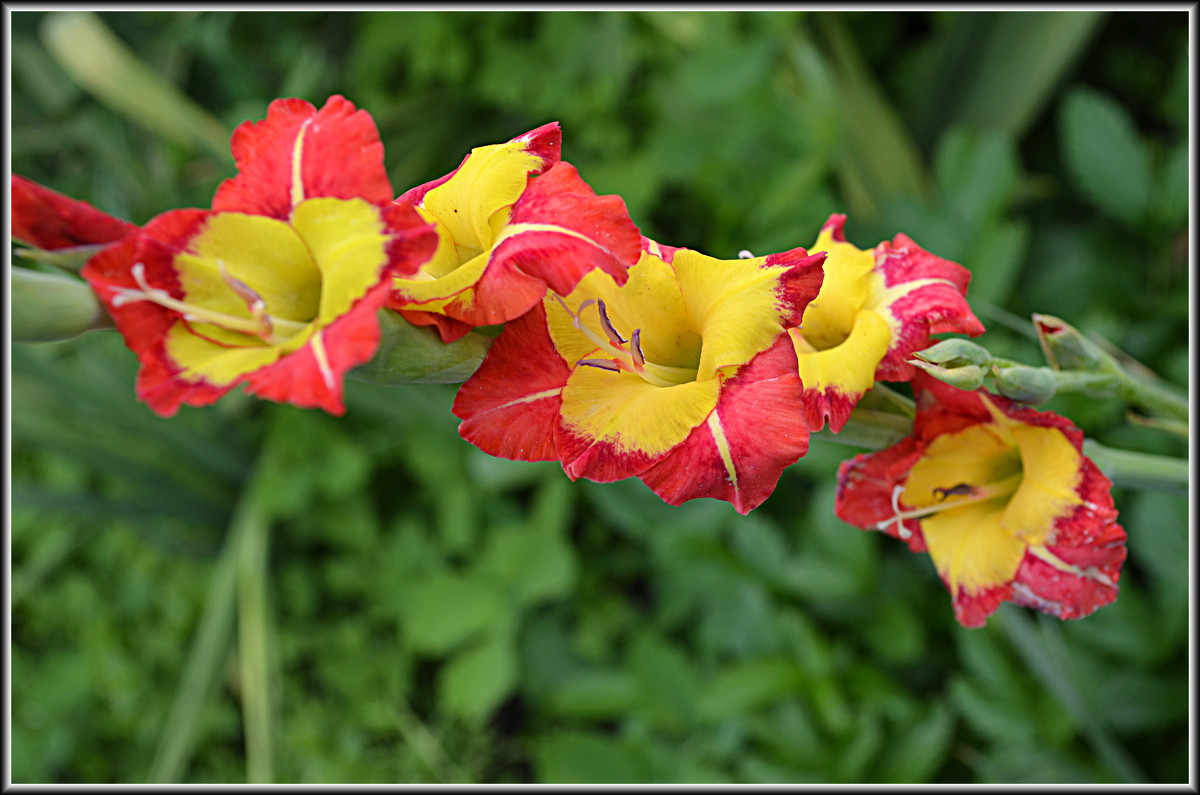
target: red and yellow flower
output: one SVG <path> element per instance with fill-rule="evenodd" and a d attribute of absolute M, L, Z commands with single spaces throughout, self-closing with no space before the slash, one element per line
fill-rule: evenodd
<path fill-rule="evenodd" d="M 518 460 L 559 460 L 568 476 L 606 482 L 637 476 L 670 505 L 702 496 L 727 500 L 742 514 L 759 505 L 771 493 L 783 469 L 806 453 L 809 439 L 793 347 L 787 335 L 820 287 L 822 254 L 810 255 L 802 248 L 755 259 L 721 261 L 690 250 L 665 247 L 646 240 L 643 253 L 623 284 L 601 269 L 588 273 L 566 297 L 550 296 L 504 329 L 478 370 L 461 388 L 453 406 L 463 437 L 491 455 Z"/>
<path fill-rule="evenodd" d="M 976 628 L 1006 600 L 1065 619 L 1084 617 L 1116 598 L 1120 570 L 1126 555 L 1124 530 L 1117 524 L 1110 482 L 1082 452 L 1083 434 L 1065 418 L 1050 412 L 1038 412 L 982 390 L 965 393 L 922 374 L 913 379 L 918 409 L 913 434 L 888 450 L 858 456 L 840 466 L 836 514 L 846 522 L 906 540 L 914 552 L 928 551 L 939 574 L 949 589 L 958 622 Z"/>
<path fill-rule="evenodd" d="M 903 233 L 866 251 L 846 242 L 843 229 L 846 216 L 835 213 L 826 222 L 812 251 L 826 251 L 825 279 L 818 297 L 808 306 L 800 326 L 789 331 L 796 350 L 800 376 L 805 388 L 806 417 L 812 430 L 820 430 L 827 421 L 835 434 L 843 427 L 859 398 L 879 380 L 906 381 L 912 378 L 916 369 L 906 362 L 913 352 L 928 347 L 931 334 L 955 332 L 977 336 L 985 331 L 964 298 L 971 275 L 964 267 L 926 252 Z"/>
<path fill-rule="evenodd" d="M 155 411 L 169 417 L 183 404 L 207 405 L 240 383 L 259 397 L 341 414 L 344 372 L 370 358 L 380 341 L 377 312 L 386 302 L 394 275 L 410 275 L 433 254 L 437 234 L 409 207 L 396 204 L 383 164 L 383 150 L 372 117 L 335 95 L 319 110 L 301 99 L 272 101 L 265 121 L 244 123 L 233 133 L 232 148 L 239 174 L 220 185 L 210 210 L 175 210 L 163 214 L 92 258 L 82 272 L 106 305 L 125 341 L 141 360 L 136 392 Z"/>
<path fill-rule="evenodd" d="M 561 132 L 557 123 L 550 123 L 505 143 L 475 148 L 452 173 L 404 193 L 396 202 L 415 206 L 424 219 L 436 225 L 439 241 L 435 255 L 415 274 L 394 279 L 395 292 L 389 305 L 415 324 L 436 325 L 446 343 L 455 340 L 474 326 L 503 323 L 518 317 L 540 302 L 548 288 L 563 296 L 572 291 L 583 275 L 598 267 L 620 284 L 625 282 L 627 268 L 638 260 L 642 238 L 618 196 L 596 196 L 571 165 L 560 160 Z"/>

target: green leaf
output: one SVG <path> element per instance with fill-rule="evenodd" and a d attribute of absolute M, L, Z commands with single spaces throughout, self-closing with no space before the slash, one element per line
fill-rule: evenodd
<path fill-rule="evenodd" d="M 478 579 L 452 573 L 438 573 L 416 582 L 401 591 L 404 634 L 411 648 L 415 651 L 437 655 L 443 654 L 472 637 L 495 627 L 508 618 L 507 600 L 495 587 Z"/>
<path fill-rule="evenodd" d="M 644 782 L 646 777 L 639 760 L 624 744 L 602 735 L 578 732 L 561 732 L 542 736 L 535 744 L 533 756 L 535 774 L 538 782 L 548 784 L 625 784 Z"/>
<path fill-rule="evenodd" d="M 897 727 L 880 757 L 875 779 L 891 783 L 918 783 L 928 782 L 942 765 L 954 738 L 955 721 L 952 712 L 944 705 L 934 704 L 927 715 L 914 723 Z"/>
<path fill-rule="evenodd" d="M 1181 141 L 1171 152 L 1167 160 L 1163 164 L 1156 181 L 1155 196 L 1155 213 L 1162 223 L 1171 227 L 1186 226 L 1189 203 L 1189 147 L 1187 141 Z"/>
<path fill-rule="evenodd" d="M 96 14 L 89 12 L 47 13 L 42 30 L 43 42 L 54 58 L 76 82 L 114 110 L 172 140 L 189 145 L 206 147 L 224 161 L 229 155 L 229 130 L 138 58 L 107 27 Z"/>
<path fill-rule="evenodd" d="M 565 714 L 594 719 L 616 719 L 637 707 L 638 693 L 635 680 L 625 672 L 598 670 L 578 674 L 560 685 L 553 693 L 552 703 L 555 710 Z"/>
<path fill-rule="evenodd" d="M 441 702 L 449 712 L 476 726 L 488 717 L 513 690 L 517 681 L 517 657 L 508 637 L 494 637 L 481 644 L 467 649 L 454 656 L 445 666 L 439 675 L 439 694 Z"/>
<path fill-rule="evenodd" d="M 705 721 L 718 721 L 753 711 L 799 690 L 802 674 L 793 661 L 782 658 L 764 658 L 737 664 L 723 670 L 707 683 L 696 705 L 697 717 Z"/>
<path fill-rule="evenodd" d="M 946 206 L 955 217 L 973 228 L 979 228 L 988 220 L 1000 215 L 1010 201 L 1021 171 L 1014 141 L 1004 133 L 994 130 L 978 133 L 964 125 L 956 125 L 943 136 L 935 153 L 934 172 Z"/>
<path fill-rule="evenodd" d="M 1151 172 L 1147 151 L 1135 128 L 1130 113 L 1109 96 L 1087 88 L 1076 88 L 1064 99 L 1059 116 L 1060 149 L 1068 171 L 1076 186 L 1097 208 L 1130 225 L 1135 225 L 1143 219 L 1151 205 Z"/>

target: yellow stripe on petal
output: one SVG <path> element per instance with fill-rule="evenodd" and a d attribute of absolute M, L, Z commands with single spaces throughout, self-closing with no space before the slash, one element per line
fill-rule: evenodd
<path fill-rule="evenodd" d="M 717 412 L 713 411 L 709 416 L 707 423 L 722 462 L 728 475 L 728 479 L 735 492 L 733 503 L 737 504 L 738 480 L 737 472 L 732 457 L 730 446 Z"/>
<path fill-rule="evenodd" d="M 564 235 L 581 241 L 591 245 L 619 259 L 618 255 L 601 245 L 594 239 L 578 231 L 561 226 L 551 224 L 531 223 L 520 223 L 504 225 L 498 232 L 493 243 L 493 247 L 499 246 L 504 240 L 524 233 L 535 232 L 547 232 Z"/>
<path fill-rule="evenodd" d="M 306 244 L 319 271 L 321 288 L 319 314 L 320 324 L 328 324 L 347 312 L 354 303 L 379 281 L 380 275 L 388 260 L 387 248 L 389 240 L 380 211 L 373 205 L 361 199 L 314 198 L 301 204 L 293 212 L 293 226 Z"/>
<path fill-rule="evenodd" d="M 542 159 L 525 151 L 526 142 L 510 142 L 476 148 L 446 182 L 428 191 L 422 201 L 423 207 L 446 226 L 457 243 L 485 250 L 492 247 L 492 215 L 514 204 L 526 187 L 529 172 L 540 166 Z"/>
<path fill-rule="evenodd" d="M 673 263 L 688 314 L 703 339 L 697 377 L 701 380 L 712 378 L 718 368 L 730 365 L 743 365 L 772 344 L 783 331 L 777 291 L 783 267 L 763 268 L 765 257 L 740 260 L 719 260 L 687 249 L 675 252 Z"/>
<path fill-rule="evenodd" d="M 962 592 L 973 595 L 1013 580 L 1024 556 L 1026 543 L 1013 537 L 1001 524 L 1001 512 L 995 501 L 985 501 L 925 518 L 921 523 L 922 532 L 931 557 L 939 573 L 946 581 L 953 597 Z"/>
<path fill-rule="evenodd" d="M 692 430 L 704 422 L 717 403 L 720 386 L 716 379 L 665 387 L 652 386 L 634 374 L 619 373 L 588 367 L 577 367 L 571 374 L 562 392 L 561 420 L 565 428 L 575 436 L 613 444 L 619 453 L 642 453 L 649 456 L 660 456 L 684 441 Z"/>
<path fill-rule="evenodd" d="M 1081 478 L 1081 456 L 1068 439 L 1057 429 L 1015 423 L 1011 430 L 1019 448 L 1024 474 L 1021 485 L 1008 504 L 1003 514 L 1002 525 L 1012 534 L 1030 544 L 1042 545 L 1053 541 L 1054 527 L 1057 520 L 1073 511 L 1082 501 L 1076 490 Z"/>
<path fill-rule="evenodd" d="M 844 394 L 861 394 L 874 386 L 876 368 L 888 349 L 891 334 L 884 319 L 877 313 L 869 310 L 858 312 L 845 339 L 835 346 L 825 349 L 815 349 L 799 328 L 788 329 L 797 355 L 799 375 L 805 390 L 823 391 L 832 388 Z"/>
<path fill-rule="evenodd" d="M 303 154 L 303 144 L 306 131 L 311 118 L 303 123 L 299 130 L 293 146 L 292 163 L 291 194 L 291 200 L 293 208 L 298 207 L 305 199 L 305 194 L 302 176 Z"/>

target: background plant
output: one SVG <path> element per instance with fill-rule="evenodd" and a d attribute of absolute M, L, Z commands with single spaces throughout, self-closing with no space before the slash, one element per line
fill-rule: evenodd
<path fill-rule="evenodd" d="M 134 361 L 115 334 L 93 333 L 68 343 L 12 347 L 12 770 L 13 781 L 959 781 L 1180 782 L 1187 777 L 1188 504 L 1185 495 L 1117 492 L 1130 550 L 1117 603 L 1068 625 L 1005 605 L 984 630 L 960 630 L 928 560 L 833 518 L 833 471 L 854 448 L 822 441 L 785 474 L 775 495 L 747 518 L 711 500 L 669 508 L 637 482 L 569 484 L 557 467 L 492 460 L 456 437 L 450 387 L 348 385 L 345 419 L 234 396 L 165 421 L 132 399 Z M 982 340 L 995 355 L 1040 364 L 1028 314 L 1045 311 L 1102 336 L 1178 385 L 1188 385 L 1187 16 L 1181 12 L 1109 13 L 331 12 L 151 12 L 90 14 L 12 12 L 12 170 L 140 224 L 167 206 L 206 206 L 218 181 L 232 174 L 226 135 L 275 97 L 344 94 L 378 120 L 392 182 L 400 190 L 448 172 L 471 146 L 501 141 L 553 119 L 564 126 L 564 155 L 599 193 L 620 193 L 647 236 L 728 258 L 810 244 L 829 212 L 849 212 L 848 238 L 863 247 L 904 230 L 925 248 L 972 268 L 971 304 L 990 329 Z M 1185 457 L 1179 438 L 1126 421 L 1126 405 L 1065 394 L 1049 403 L 1103 444 Z"/>

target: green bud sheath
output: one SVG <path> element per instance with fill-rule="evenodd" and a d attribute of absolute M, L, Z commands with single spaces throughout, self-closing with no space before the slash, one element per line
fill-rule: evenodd
<path fill-rule="evenodd" d="M 77 278 L 16 267 L 11 270 L 12 339 L 16 342 L 40 342 L 66 340 L 92 329 L 108 325 L 108 319 L 99 300 L 88 284 Z"/>

